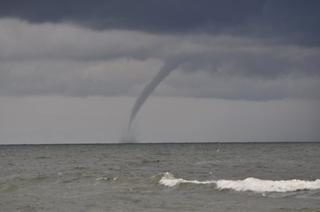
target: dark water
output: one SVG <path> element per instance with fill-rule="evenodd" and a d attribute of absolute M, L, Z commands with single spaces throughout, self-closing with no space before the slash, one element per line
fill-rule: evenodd
<path fill-rule="evenodd" d="M 238 191 L 234 189 L 218 189 L 215 183 L 202 184 L 188 183 L 180 183 L 171 187 L 160 184 L 159 180 L 164 179 L 164 172 L 170 172 L 177 179 L 204 181 L 227 179 L 232 180 L 241 180 L 251 177 L 272 181 L 298 179 L 315 183 L 320 177 L 320 143 L 264 144 L 223 144 L 136 144 L 106 145 L 34 145 L 0 146 L 0 211 L 6 212 L 17 211 L 23 212 L 40 211 L 79 212 L 130 211 L 247 211 L 277 211 L 281 212 L 290 211 L 320 211 L 320 189 L 300 189 L 284 192 L 268 192 Z M 263 183 L 253 186 L 259 188 L 267 184 Z M 285 184 L 285 188 L 291 189 L 291 180 L 289 185 Z"/>

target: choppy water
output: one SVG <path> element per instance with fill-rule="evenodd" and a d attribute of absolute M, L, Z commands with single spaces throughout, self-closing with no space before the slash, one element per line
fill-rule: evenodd
<path fill-rule="evenodd" d="M 0 211 L 7 212 L 16 211 L 25 212 L 40 211 L 79 212 L 130 211 L 261 211 L 277 211 L 281 212 L 292 211 L 320 211 L 320 143 L 264 144 L 223 144 L 134 144 L 104 145 L 34 145 L 0 146 Z"/>

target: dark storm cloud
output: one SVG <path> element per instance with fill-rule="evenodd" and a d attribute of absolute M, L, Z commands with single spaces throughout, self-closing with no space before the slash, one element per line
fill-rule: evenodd
<path fill-rule="evenodd" d="M 221 1 L 205 0 L 142 0 L 138 1 L 110 0 L 98 0 L 86 1 L 65 0 L 49 1 L 45 0 L 15 1 L 2 0 L 0 10 L 0 95 L 16 96 L 43 95 L 89 96 L 95 95 L 112 96 L 137 95 L 159 70 L 164 63 L 177 62 L 177 66 L 170 77 L 160 84 L 160 91 L 155 94 L 171 96 L 206 97 L 263 100 L 285 98 L 320 98 L 318 93 L 320 77 L 319 23 L 320 19 L 318 14 L 320 2 L 311 0 L 300 1 L 294 0 L 273 1 L 251 0 L 238 1 L 225 0 Z"/>
<path fill-rule="evenodd" d="M 280 1 L 276 0 L 222 0 L 218 1 L 210 0 L 140 0 L 136 1 L 122 0 L 32 0 L 28 1 L 6 0 L 1 1 L 0 14 L 1 17 L 16 17 L 30 21 L 39 23 L 46 22 L 71 22 L 97 29 L 134 29 L 157 32 L 187 32 L 199 31 L 250 35 L 251 36 L 277 37 L 283 42 L 298 42 L 302 44 L 315 45 L 320 45 L 320 17 L 319 13 L 320 7 L 320 2 L 316 0 L 284 0 Z"/>
<path fill-rule="evenodd" d="M 226 0 L 220 1 L 204 0 L 200 0 L 196 2 L 192 0 L 140 0 L 136 1 L 120 0 L 58 0 L 54 1 L 50 0 L 32 0 L 24 3 L 20 1 L 2 1 L 1 14 L 4 16 L 18 17 L 35 22 L 57 22 L 66 20 L 83 21 L 98 25 L 102 27 L 134 27 L 150 29 L 178 30 L 192 28 L 204 25 L 234 25 L 246 21 L 247 18 L 256 16 L 256 13 L 260 13 L 265 1 L 242 1 Z"/>
<path fill-rule="evenodd" d="M 291 45 L 282 45 L 266 42 L 262 39 L 256 39 L 243 37 L 210 35 L 206 34 L 153 34 L 130 30 L 113 30 L 95 31 L 68 24 L 34 24 L 12 19 L 1 19 L 0 24 L 0 95 L 15 96 L 41 95 L 92 96 L 96 95 L 109 96 L 137 95 L 142 90 L 143 86 L 151 80 L 165 63 L 177 62 L 177 66 L 170 77 L 160 84 L 158 95 L 175 96 L 202 97 L 263 100 L 285 98 L 320 98 L 318 93 L 320 76 L 320 53 L 319 48 L 315 47 Z"/>

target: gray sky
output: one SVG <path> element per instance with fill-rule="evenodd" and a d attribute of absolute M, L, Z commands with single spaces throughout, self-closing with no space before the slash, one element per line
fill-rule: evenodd
<path fill-rule="evenodd" d="M 88 1 L 45 1 L 33 0 L 26 3 L 2 0 L 0 11 L 0 143 L 93 142 L 117 142 L 122 136 L 134 100 L 165 63 L 175 60 L 179 60 L 179 65 L 159 86 L 138 115 L 135 125 L 135 132 L 138 140 L 163 142 L 174 141 L 320 141 L 320 115 L 319 111 L 320 95 L 320 32 L 319 1 L 312 0 L 256 1 L 167 0 L 157 1 L 104 1 L 100 0 Z"/>

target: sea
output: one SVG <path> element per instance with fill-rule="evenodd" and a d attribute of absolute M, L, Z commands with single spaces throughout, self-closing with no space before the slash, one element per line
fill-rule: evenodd
<path fill-rule="evenodd" d="M 140 144 L 136 143 L 128 144 L 94 144 L 40 145 L 0 145 L 0 212 L 124 212 L 128 211 L 141 212 L 187 212 L 192 211 L 229 212 L 292 212 L 320 212 L 320 143 L 304 143 L 182 143 Z"/>

